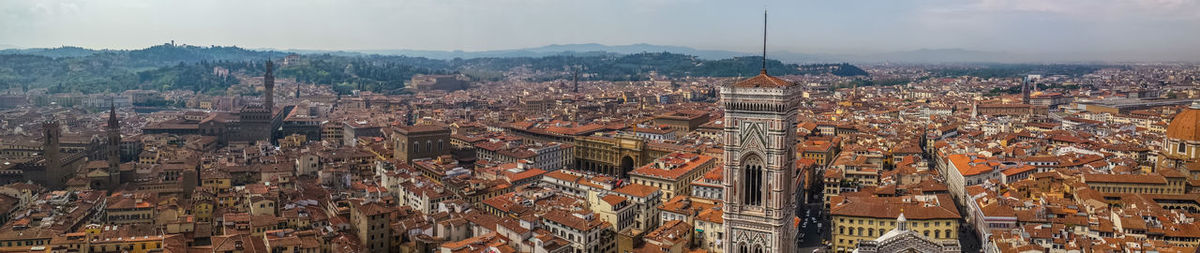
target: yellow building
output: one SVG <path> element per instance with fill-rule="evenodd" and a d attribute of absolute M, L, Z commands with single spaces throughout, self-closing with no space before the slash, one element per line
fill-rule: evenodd
<path fill-rule="evenodd" d="M 690 184 L 706 172 L 710 171 L 715 166 L 714 158 L 710 156 L 697 154 L 671 153 L 633 171 L 629 173 L 631 181 L 636 184 L 640 184 L 658 187 L 663 193 L 661 201 L 666 201 L 677 195 L 690 195 L 691 191 Z"/>
<path fill-rule="evenodd" d="M 118 193 L 106 199 L 105 213 L 104 221 L 108 224 L 152 224 L 154 223 L 157 200 L 153 195 L 138 193 Z"/>
<path fill-rule="evenodd" d="M 852 252 L 857 246 L 858 242 L 873 240 L 897 227 L 897 219 L 902 213 L 907 219 L 907 228 L 934 240 L 954 240 L 958 238 L 959 221 L 961 217 L 951 197 L 944 194 L 924 195 L 893 197 L 858 196 L 852 197 L 834 197 L 831 201 L 831 229 L 833 248 L 836 252 Z"/>
<path fill-rule="evenodd" d="M 54 239 L 46 248 L 64 248 L 70 251 L 81 252 L 125 252 L 134 253 L 161 252 L 163 245 L 164 236 L 160 234 L 153 235 L 140 233 L 158 233 L 154 231 L 138 231 L 129 227 L 113 226 L 105 226 L 97 224 L 88 224 L 79 232 L 67 233 Z"/>
<path fill-rule="evenodd" d="M 281 149 L 295 148 L 299 148 L 303 144 L 308 141 L 306 135 L 292 134 L 285 137 L 279 140 L 279 144 Z"/>
<path fill-rule="evenodd" d="M 162 235 L 156 235 L 152 236 L 138 236 L 110 238 L 93 238 L 87 242 L 85 246 L 89 252 L 123 252 L 134 253 L 161 252 L 163 237 Z"/>
<path fill-rule="evenodd" d="M 797 145 L 796 151 L 798 149 L 797 156 L 800 158 L 810 159 L 816 161 L 818 165 L 824 166 L 828 164 L 838 153 L 837 148 L 831 141 L 817 140 L 811 140 Z"/>

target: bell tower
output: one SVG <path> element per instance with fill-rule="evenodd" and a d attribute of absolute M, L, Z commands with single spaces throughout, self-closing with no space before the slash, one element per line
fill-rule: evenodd
<path fill-rule="evenodd" d="M 63 158 L 60 151 L 60 140 L 62 132 L 59 122 L 52 115 L 50 119 L 42 123 L 43 133 L 43 151 L 45 175 L 45 181 L 43 183 L 49 188 L 60 188 L 70 174 L 62 163 Z"/>
<path fill-rule="evenodd" d="M 800 102 L 801 88 L 793 83 L 767 74 L 765 52 L 765 11 L 764 14 L 764 48 L 763 67 L 759 75 L 720 88 L 721 102 L 725 115 L 723 172 L 725 189 L 723 215 L 725 226 L 723 242 L 726 252 L 737 253 L 754 253 L 795 252 L 795 230 L 792 226 L 795 212 L 793 201 L 795 192 L 795 169 L 796 118 Z"/>
<path fill-rule="evenodd" d="M 269 59 L 265 64 L 264 85 L 264 101 L 263 106 L 269 111 L 273 110 L 274 102 L 273 104 L 274 95 L 273 91 L 274 87 L 273 64 Z"/>
<path fill-rule="evenodd" d="M 115 104 L 110 103 L 110 112 L 107 124 L 107 144 L 106 148 L 108 167 L 107 173 L 109 174 L 108 185 L 110 191 L 115 190 L 121 183 L 120 174 L 120 165 L 121 161 L 120 154 L 120 146 L 121 141 L 119 120 L 118 119 L 115 110 Z"/>

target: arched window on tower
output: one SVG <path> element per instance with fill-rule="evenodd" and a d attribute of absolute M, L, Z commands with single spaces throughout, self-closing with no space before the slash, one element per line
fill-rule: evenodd
<path fill-rule="evenodd" d="M 742 163 L 743 169 L 741 184 L 743 189 L 742 194 L 743 205 L 761 206 L 763 202 L 762 194 L 763 190 L 763 164 L 762 159 L 757 156 L 751 156 L 744 158 Z"/>

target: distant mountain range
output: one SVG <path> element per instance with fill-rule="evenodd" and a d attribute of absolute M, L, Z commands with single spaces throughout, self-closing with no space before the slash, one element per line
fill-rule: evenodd
<path fill-rule="evenodd" d="M 322 54 L 347 55 L 364 54 L 399 55 L 437 59 L 471 58 L 538 57 L 557 55 L 591 56 L 609 54 L 632 54 L 646 52 L 666 52 L 696 56 L 706 60 L 726 59 L 743 56 L 757 56 L 759 53 L 752 53 L 722 50 L 709 50 L 678 46 L 643 44 L 618 45 L 589 44 L 554 44 L 540 47 L 519 49 L 480 51 L 462 51 L 410 50 L 364 50 L 342 51 L 287 49 L 278 51 L 287 51 L 305 54 Z M 921 49 L 917 50 L 872 54 L 820 54 L 798 53 L 786 51 L 769 51 L 767 57 L 789 63 L 818 63 L 841 62 L 866 63 L 892 62 L 911 63 L 949 63 L 972 62 L 1022 62 L 1021 57 L 1004 53 L 956 49 Z"/>
<path fill-rule="evenodd" d="M 321 50 L 261 48 L 252 50 L 283 52 L 292 52 L 302 54 L 327 54 L 339 56 L 350 56 L 375 55 L 421 57 L 439 60 L 485 58 L 538 57 L 567 55 L 572 56 L 583 56 L 624 55 L 648 52 L 665 52 L 695 56 L 707 60 L 727 59 L 744 56 L 758 56 L 758 53 L 739 52 L 735 51 L 697 49 L 688 47 L 646 44 L 616 45 L 589 44 L 556 44 L 539 47 L 503 50 L 475 51 L 450 51 L 394 49 L 364 50 Z M 807 64 L 812 63 L 881 63 L 885 62 L 904 63 L 1003 63 L 1040 62 L 1036 56 L 1006 53 L 960 49 L 920 49 L 918 50 L 863 54 L 815 54 L 784 51 L 768 51 L 768 57 L 787 63 Z M 58 48 L 5 49 L 0 50 L 0 54 L 27 54 L 54 57 L 80 57 L 102 52 L 120 50 L 98 50 L 67 46 Z"/>
<path fill-rule="evenodd" d="M 78 47 L 74 47 L 66 46 L 68 47 L 50 48 L 13 49 L 6 49 L 0 50 L 0 54 L 22 54 L 46 56 L 54 58 L 69 57 L 80 57 L 87 56 L 105 51 L 106 50 L 95 50 Z"/>

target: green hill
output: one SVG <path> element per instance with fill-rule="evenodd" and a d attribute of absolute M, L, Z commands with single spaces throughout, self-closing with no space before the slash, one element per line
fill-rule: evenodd
<path fill-rule="evenodd" d="M 705 61 L 695 56 L 665 53 L 612 54 L 576 54 L 539 57 L 504 57 L 440 60 L 417 57 L 398 56 L 321 54 L 305 55 L 300 62 L 279 68 L 278 76 L 313 83 L 331 85 L 341 92 L 357 89 L 381 91 L 399 91 L 413 75 L 463 73 L 479 79 L 500 79 L 504 73 L 519 67 L 541 73 L 535 79 L 544 80 L 570 78 L 573 66 L 581 69 L 592 80 L 629 81 L 650 79 L 654 74 L 673 78 L 693 76 L 735 77 L 757 75 L 762 67 L 762 58 L 754 56 Z M 204 47 L 164 44 L 137 50 L 92 50 L 74 47 L 39 49 L 0 50 L 0 87 L 50 88 L 52 92 L 78 91 L 87 93 L 136 89 L 183 89 L 201 92 L 218 92 L 238 82 L 233 78 L 215 76 L 213 69 L 218 67 L 249 75 L 262 75 L 261 62 L 270 59 L 282 59 L 288 52 L 250 50 L 236 47 Z M 786 64 L 770 59 L 766 67 L 772 75 L 810 75 L 831 74 L 843 76 L 866 75 L 864 71 L 850 64 L 824 64 L 808 65 Z"/>

